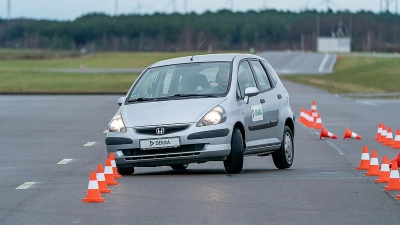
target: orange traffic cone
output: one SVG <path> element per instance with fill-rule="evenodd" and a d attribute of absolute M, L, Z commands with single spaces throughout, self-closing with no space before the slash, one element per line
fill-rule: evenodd
<path fill-rule="evenodd" d="M 323 128 L 322 123 L 321 117 L 319 113 L 316 119 L 316 123 L 314 128 L 316 129 L 320 129 Z"/>
<path fill-rule="evenodd" d="M 312 101 L 311 112 L 311 116 L 315 118 L 317 117 L 317 109 L 316 102 L 314 101 Z"/>
<path fill-rule="evenodd" d="M 346 127 L 346 128 L 343 139 L 348 138 L 359 139 L 363 138 L 361 136 L 355 133 L 348 129 L 348 127 Z"/>
<path fill-rule="evenodd" d="M 389 166 L 391 169 L 392 165 L 393 164 L 397 164 L 398 168 L 400 164 L 400 153 L 398 153 L 397 156 L 389 161 Z"/>
<path fill-rule="evenodd" d="M 384 189 L 385 190 L 397 191 L 400 190 L 400 181 L 398 168 L 397 163 L 393 163 L 392 166 L 391 173 L 390 171 L 390 176 L 388 184 L 388 186 L 385 186 Z"/>
<path fill-rule="evenodd" d="M 386 125 L 383 125 L 382 128 L 381 136 L 379 140 L 378 141 L 378 142 L 383 143 L 386 141 L 386 137 L 387 133 L 386 129 Z"/>
<path fill-rule="evenodd" d="M 377 136 L 376 134 L 375 140 L 380 140 L 382 129 L 382 123 L 380 122 L 378 127 Z"/>
<path fill-rule="evenodd" d="M 363 146 L 363 147 L 360 163 L 359 167 L 355 168 L 358 170 L 367 170 L 369 169 L 370 161 L 369 157 L 368 146 Z"/>
<path fill-rule="evenodd" d="M 366 176 L 379 176 L 380 174 L 378 158 L 376 150 L 372 150 L 372 154 L 369 167 L 368 172 L 365 173 Z"/>
<path fill-rule="evenodd" d="M 307 121 L 306 126 L 311 128 L 314 127 L 314 120 L 311 114 L 311 112 L 308 112 L 307 115 Z"/>
<path fill-rule="evenodd" d="M 108 189 L 105 177 L 103 170 L 102 164 L 98 164 L 97 170 L 97 174 L 96 175 L 99 188 L 100 193 L 111 193 L 111 191 L 112 190 Z"/>
<path fill-rule="evenodd" d="M 304 108 L 301 108 L 300 116 L 299 121 L 300 122 L 304 124 L 305 124 L 305 119 L 304 115 L 305 117 L 305 112 Z"/>
<path fill-rule="evenodd" d="M 87 197 L 82 199 L 83 202 L 104 202 L 104 198 L 101 198 L 98 183 L 96 177 L 96 173 L 95 171 L 91 171 L 90 176 L 90 178 L 88 186 Z"/>
<path fill-rule="evenodd" d="M 337 139 L 337 136 L 328 131 L 323 128 L 322 127 L 320 135 L 320 140 L 323 136 L 324 137 L 330 138 Z"/>
<path fill-rule="evenodd" d="M 388 158 L 385 154 L 382 159 L 382 163 L 380 171 L 379 178 L 375 180 L 375 182 L 380 183 L 385 183 L 389 182 L 390 174 L 390 170 L 389 165 Z"/>
<path fill-rule="evenodd" d="M 400 149 L 400 130 L 396 130 L 396 133 L 394 141 L 392 148 L 395 149 Z"/>
<path fill-rule="evenodd" d="M 388 146 L 392 146 L 393 144 L 393 136 L 391 127 L 388 127 L 386 138 L 385 143 L 384 141 L 383 145 Z"/>
<path fill-rule="evenodd" d="M 106 184 L 109 185 L 117 185 L 118 183 L 119 182 L 115 181 L 113 172 L 111 162 L 112 161 L 108 158 L 106 158 L 106 162 L 104 172 L 105 177 L 106 181 Z"/>
<path fill-rule="evenodd" d="M 115 161 L 115 157 L 113 152 L 110 152 L 109 157 L 111 161 L 111 165 L 113 170 L 114 178 L 122 178 L 122 176 L 118 173 Z"/>

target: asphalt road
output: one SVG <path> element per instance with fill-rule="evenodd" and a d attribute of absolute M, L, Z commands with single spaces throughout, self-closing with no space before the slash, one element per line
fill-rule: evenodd
<path fill-rule="evenodd" d="M 278 74 L 292 75 L 297 74 L 308 74 L 321 75 L 333 72 L 333 68 L 336 62 L 336 54 L 328 53 L 297 52 L 287 51 L 268 51 L 257 54 L 269 62 Z"/>
<path fill-rule="evenodd" d="M 243 173 L 236 175 L 226 175 L 222 162 L 211 162 L 203 164 L 191 164 L 186 172 L 176 172 L 167 167 L 149 168 L 136 168 L 135 174 L 118 179 L 119 185 L 109 187 L 113 193 L 101 195 L 107 200 L 103 203 L 83 203 L 82 198 L 86 197 L 90 171 L 95 170 L 100 163 L 104 165 L 107 156 L 104 140 L 107 124 L 117 109 L 117 96 L 100 95 L 94 96 L 64 96 L 4 95 L 0 96 L 0 219 L 1 225 L 30 224 L 217 224 L 361 224 L 398 224 L 400 217 L 400 201 L 393 199 L 400 191 L 382 191 L 384 184 L 374 184 L 375 177 L 365 177 L 364 173 L 355 169 L 359 164 L 363 144 L 378 151 L 379 163 L 383 154 L 393 158 L 397 152 L 374 141 L 379 121 L 389 125 L 394 129 L 400 129 L 399 113 L 400 101 L 390 100 L 345 99 L 320 90 L 284 81 L 290 94 L 293 111 L 298 115 L 302 107 L 310 109 L 312 99 L 317 102 L 318 111 L 322 116 L 323 125 L 330 131 L 340 137 L 336 140 L 330 139 L 320 140 L 317 132 L 296 122 L 294 165 L 289 170 L 276 170 L 270 157 L 245 157 Z M 363 136 L 363 140 L 341 139 L 346 127 Z M 57 164 L 64 159 L 71 159 L 67 164 Z M 25 186 L 21 187 L 25 182 L 35 182 Z"/>

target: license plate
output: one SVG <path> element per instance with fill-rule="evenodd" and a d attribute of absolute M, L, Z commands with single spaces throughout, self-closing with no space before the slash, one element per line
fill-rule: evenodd
<path fill-rule="evenodd" d="M 178 137 L 174 138 L 155 139 L 141 140 L 140 141 L 140 148 L 143 149 L 152 149 L 159 148 L 178 147 L 180 146 L 180 142 Z"/>

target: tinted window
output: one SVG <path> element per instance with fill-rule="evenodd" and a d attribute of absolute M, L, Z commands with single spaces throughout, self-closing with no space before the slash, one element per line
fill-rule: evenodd
<path fill-rule="evenodd" d="M 274 84 L 275 85 L 276 85 L 278 80 L 278 76 L 272 67 L 268 62 L 262 61 L 261 61 L 266 69 L 267 69 L 268 73 L 272 79 L 272 80 Z"/>
<path fill-rule="evenodd" d="M 250 62 L 254 70 L 257 80 L 259 84 L 259 89 L 261 92 L 269 89 L 272 87 L 269 80 L 267 75 L 263 67 L 259 61 L 252 61 Z"/>
<path fill-rule="evenodd" d="M 240 91 L 241 98 L 245 97 L 244 96 L 245 88 L 248 87 L 256 87 L 255 81 L 250 67 L 247 61 L 244 61 L 239 64 L 238 77 L 238 83 Z"/>

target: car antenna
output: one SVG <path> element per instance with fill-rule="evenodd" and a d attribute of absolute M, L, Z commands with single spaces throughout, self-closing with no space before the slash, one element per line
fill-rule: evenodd
<path fill-rule="evenodd" d="M 200 48 L 203 44 L 205 42 L 205 38 L 197 49 L 194 54 L 190 59 L 190 61 L 193 61 L 193 59 L 195 55 Z"/>

